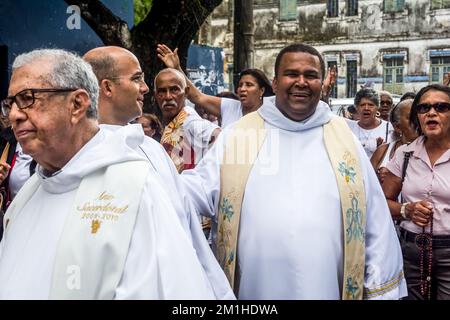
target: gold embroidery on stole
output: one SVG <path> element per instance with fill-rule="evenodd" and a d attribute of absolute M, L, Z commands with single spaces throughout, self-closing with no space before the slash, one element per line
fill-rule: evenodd
<path fill-rule="evenodd" d="M 167 152 L 174 163 L 176 167 L 178 172 L 181 173 L 184 169 L 183 150 L 189 147 L 186 140 L 183 136 L 183 124 L 189 114 L 183 109 L 178 113 L 178 114 L 164 129 L 161 140 L 161 143 Z"/>
<path fill-rule="evenodd" d="M 354 139 L 348 126 L 343 118 L 333 117 L 331 121 L 324 126 L 324 141 L 328 155 L 334 171 L 337 182 L 340 195 L 343 219 L 344 235 L 344 273 L 342 299 L 347 300 L 361 300 L 363 297 L 364 273 L 365 265 L 365 236 L 366 214 L 366 204 L 364 184 L 362 172 Z"/>
<path fill-rule="evenodd" d="M 341 202 L 344 232 L 344 256 L 343 299 L 362 299 L 363 293 L 365 257 L 365 194 L 361 170 L 353 137 L 350 130 L 342 118 L 333 117 L 331 121 L 324 125 L 324 137 L 325 145 L 337 179 Z M 230 135 L 225 146 L 224 156 L 220 171 L 221 180 L 221 193 L 219 203 L 217 240 L 217 258 L 225 273 L 233 289 L 237 292 L 238 288 L 237 284 L 239 276 L 236 271 L 237 251 L 237 245 L 241 207 L 247 181 L 251 169 L 265 138 L 264 121 L 256 111 L 247 115 L 237 122 Z M 239 159 L 242 153 L 246 155 L 244 163 L 237 163 L 234 158 Z M 246 141 L 251 146 L 257 146 L 256 152 L 250 152 L 255 148 L 247 148 Z"/>
<path fill-rule="evenodd" d="M 233 289 L 236 287 L 233 280 L 240 278 L 235 276 L 236 263 L 237 257 L 237 244 L 241 207 L 247 180 L 254 162 L 265 138 L 264 121 L 256 111 L 245 116 L 238 122 L 230 133 L 225 148 L 224 157 L 221 166 L 221 193 L 219 205 L 218 225 L 216 251 L 217 258 L 225 273 Z"/>

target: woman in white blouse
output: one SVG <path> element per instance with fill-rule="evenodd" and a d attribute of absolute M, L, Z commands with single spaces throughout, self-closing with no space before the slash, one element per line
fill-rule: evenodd
<path fill-rule="evenodd" d="M 379 95 L 374 89 L 364 88 L 358 91 L 354 99 L 354 104 L 360 117 L 358 121 L 347 120 L 350 128 L 359 140 L 365 150 L 368 157 L 370 158 L 375 151 L 383 142 L 390 143 L 392 140 L 391 134 L 394 130 L 391 124 L 381 119 L 377 118 L 377 114 L 379 107 Z"/>

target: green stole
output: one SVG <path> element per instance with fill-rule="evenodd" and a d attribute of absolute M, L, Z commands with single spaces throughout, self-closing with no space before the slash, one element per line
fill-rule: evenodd
<path fill-rule="evenodd" d="M 347 300 L 363 299 L 363 294 L 365 259 L 365 244 L 366 204 L 364 186 L 359 158 L 353 135 L 343 118 L 332 117 L 331 121 L 323 125 L 325 146 L 337 181 L 341 202 L 344 233 L 344 270 L 342 299 Z M 241 208 L 247 181 L 251 170 L 266 137 L 266 132 L 263 119 L 258 112 L 253 112 L 240 119 L 232 129 L 225 145 L 224 156 L 220 171 L 221 190 L 219 203 L 217 241 L 216 246 L 217 258 L 236 294 L 239 287 L 239 272 L 236 268 L 237 254 L 237 245 Z"/>

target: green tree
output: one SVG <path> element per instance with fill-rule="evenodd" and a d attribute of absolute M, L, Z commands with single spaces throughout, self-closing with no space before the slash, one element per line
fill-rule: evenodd
<path fill-rule="evenodd" d="M 152 0 L 134 0 L 134 23 L 135 25 L 139 24 L 142 20 L 144 20 L 146 16 L 151 8 L 152 4 Z"/>
<path fill-rule="evenodd" d="M 220 0 L 134 0 L 140 21 L 131 28 L 127 24 L 124 20 L 114 14 L 99 0 L 64 0 L 70 5 L 77 5 L 80 9 L 82 17 L 101 39 L 105 45 L 113 45 L 123 47 L 133 52 L 141 62 L 147 83 L 152 90 L 154 76 L 163 66 L 156 54 L 156 47 L 158 43 L 163 43 L 172 48 L 178 47 L 178 53 L 180 57 L 182 67 L 185 68 L 189 46 L 204 21 L 213 10 L 223 1 Z M 159 110 L 150 104 L 150 94 L 147 94 L 145 104 L 145 110 L 159 114 Z"/>

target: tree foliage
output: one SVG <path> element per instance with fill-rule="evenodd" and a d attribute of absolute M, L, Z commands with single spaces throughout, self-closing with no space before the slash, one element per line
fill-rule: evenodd
<path fill-rule="evenodd" d="M 152 5 L 152 0 L 134 0 L 134 24 L 136 25 L 140 23 L 146 16 L 150 10 Z"/>
<path fill-rule="evenodd" d="M 149 9 L 147 13 L 139 17 L 140 21 L 130 29 L 125 21 L 111 12 L 100 0 L 64 0 L 70 5 L 77 5 L 80 9 L 81 15 L 86 22 L 97 34 L 105 45 L 113 45 L 123 47 L 133 52 L 140 60 L 148 84 L 152 90 L 154 76 L 163 67 L 156 54 L 156 47 L 158 43 L 163 43 L 172 48 L 178 47 L 178 53 L 180 57 L 182 67 L 185 67 L 189 45 L 208 16 L 223 0 L 143 0 L 135 1 L 140 13 Z M 150 101 L 146 98 L 145 105 L 146 111 L 159 113 L 159 109 L 151 105 Z"/>

